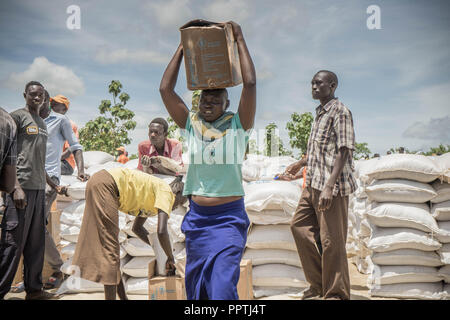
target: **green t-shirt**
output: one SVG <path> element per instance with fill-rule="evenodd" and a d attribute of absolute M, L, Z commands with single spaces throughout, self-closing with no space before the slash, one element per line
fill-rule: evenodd
<path fill-rule="evenodd" d="M 45 190 L 46 182 L 45 165 L 45 161 L 47 137 L 47 127 L 43 120 L 37 115 L 31 114 L 26 108 L 22 108 L 15 111 L 10 114 L 17 126 L 17 175 L 19 183 L 23 189 L 38 190 Z"/>
<path fill-rule="evenodd" d="M 251 129 L 246 131 L 242 127 L 238 113 L 234 114 L 231 120 L 229 129 L 223 137 L 210 141 L 201 138 L 194 132 L 194 128 L 191 122 L 191 117 L 192 113 L 190 113 L 186 123 L 186 127 L 183 131 L 188 143 L 189 163 L 183 195 L 197 195 L 211 197 L 244 196 L 244 190 L 242 184 L 242 164 L 251 131 Z"/>

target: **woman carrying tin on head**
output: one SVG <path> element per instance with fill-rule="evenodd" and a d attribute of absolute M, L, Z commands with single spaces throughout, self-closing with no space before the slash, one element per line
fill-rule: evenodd
<path fill-rule="evenodd" d="M 230 104 L 226 88 L 203 90 L 200 98 L 198 111 L 190 112 L 183 101 L 174 90 L 183 56 L 183 48 L 181 44 L 167 67 L 163 76 L 160 87 L 162 99 L 170 115 L 181 129 L 185 129 L 190 160 L 183 194 L 190 197 L 190 209 L 187 213 L 182 224 L 182 229 L 186 237 L 186 252 L 187 256 L 185 277 L 187 298 L 191 300 L 208 299 L 238 299 L 236 287 L 239 279 L 240 263 L 246 241 L 249 222 L 244 205 L 241 168 L 251 130 L 253 126 L 256 107 L 256 76 L 254 66 L 246 45 L 240 26 L 234 22 L 229 22 L 232 26 L 234 37 L 237 43 L 243 82 L 241 97 L 237 113 L 227 111 Z M 196 19 L 193 24 L 200 22 Z"/>

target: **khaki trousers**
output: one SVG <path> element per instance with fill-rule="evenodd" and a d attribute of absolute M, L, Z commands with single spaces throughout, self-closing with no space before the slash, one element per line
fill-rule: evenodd
<path fill-rule="evenodd" d="M 349 274 L 346 250 L 346 245 L 348 218 L 348 196 L 344 196 L 338 195 L 333 198 L 330 208 L 322 212 L 318 211 L 319 198 L 321 191 L 308 187 L 304 188 L 297 208 L 294 216 L 291 222 L 291 228 L 296 244 L 301 263 L 303 267 L 306 280 L 310 283 L 311 289 L 319 293 L 325 299 L 339 299 L 346 300 L 350 299 L 350 285 Z"/>

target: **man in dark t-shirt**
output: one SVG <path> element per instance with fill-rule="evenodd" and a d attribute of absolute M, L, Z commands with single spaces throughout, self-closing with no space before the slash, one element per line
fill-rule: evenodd
<path fill-rule="evenodd" d="M 25 108 L 19 109 L 10 114 L 17 126 L 17 176 L 14 191 L 7 196 L 6 210 L 1 224 L 2 232 L 0 242 L 0 299 L 3 299 L 10 289 L 13 280 L 22 254 L 24 258 L 24 281 L 27 300 L 52 298 L 54 296 L 42 290 L 42 272 L 44 259 L 45 239 L 45 189 L 46 183 L 45 162 L 47 135 L 47 127 L 44 121 L 39 117 L 39 110 L 44 101 L 44 88 L 39 82 L 33 81 L 26 85 L 24 95 L 26 102 Z"/>

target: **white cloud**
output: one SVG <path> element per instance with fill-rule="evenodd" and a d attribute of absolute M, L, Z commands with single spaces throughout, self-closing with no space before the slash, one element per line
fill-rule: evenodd
<path fill-rule="evenodd" d="M 3 82 L 5 86 L 11 89 L 23 88 L 27 82 L 34 80 L 41 82 L 51 95 L 61 94 L 73 97 L 84 94 L 85 88 L 83 81 L 70 69 L 64 66 L 61 66 L 51 62 L 45 57 L 37 57 L 29 67 L 25 71 L 17 73 L 15 72 L 11 73 Z"/>
<path fill-rule="evenodd" d="M 232 20 L 240 24 L 246 20 L 249 15 L 249 9 L 247 4 L 245 1 L 237 0 L 220 0 L 218 1 L 212 1 L 206 6 L 201 10 L 207 20 L 218 22 L 224 22 Z"/>
<path fill-rule="evenodd" d="M 180 27 L 191 19 L 193 15 L 191 8 L 192 7 L 189 0 L 173 0 L 169 1 L 160 1 L 156 3 L 150 3 L 144 8 L 148 11 L 150 11 L 151 15 L 154 16 L 160 25 L 165 28 L 178 28 Z"/>
<path fill-rule="evenodd" d="M 427 122 L 417 122 L 412 125 L 405 130 L 402 136 L 405 138 L 413 138 L 423 140 L 430 140 L 438 142 L 450 143 L 450 116 L 439 118 L 432 118 Z"/>
<path fill-rule="evenodd" d="M 435 117 L 446 115 L 450 115 L 449 101 L 450 103 L 450 82 L 425 87 L 418 90 L 413 96 L 415 96 L 421 108 L 421 111 L 429 115 L 430 114 Z"/>
<path fill-rule="evenodd" d="M 103 48 L 103 49 L 98 50 L 95 56 L 95 60 L 103 64 L 112 64 L 124 62 L 129 63 L 146 63 L 165 64 L 169 62 L 169 57 L 167 56 L 151 50 L 137 50 L 133 51 L 126 49 L 108 50 Z"/>

